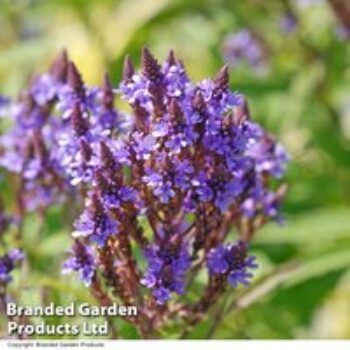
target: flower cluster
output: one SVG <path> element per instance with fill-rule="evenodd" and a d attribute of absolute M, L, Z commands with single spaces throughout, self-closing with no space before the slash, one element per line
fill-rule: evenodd
<path fill-rule="evenodd" d="M 232 225 L 241 230 L 245 240 L 250 238 L 250 233 L 243 233 L 243 222 L 252 223 L 259 218 L 266 221 L 270 218 L 278 219 L 278 209 L 283 193 L 271 190 L 268 185 L 268 178 L 279 178 L 283 175 L 288 158 L 283 148 L 259 125 L 251 121 L 244 96 L 230 91 L 227 68 L 223 68 L 213 80 L 206 80 L 194 85 L 186 74 L 183 64 L 171 53 L 161 66 L 148 50 L 144 49 L 141 62 L 141 70 L 136 72 L 129 57 L 125 59 L 123 79 L 117 92 L 130 104 L 133 112 L 130 129 L 118 136 L 108 133 L 106 139 L 93 144 L 97 138 L 83 139 L 82 135 L 93 135 L 92 126 L 79 114 L 80 122 L 73 123 L 73 129 L 85 148 L 86 161 L 89 165 L 89 175 L 92 180 L 87 193 L 86 208 L 75 224 L 74 237 L 82 237 L 90 244 L 96 244 L 100 252 L 120 246 L 124 247 L 126 254 L 114 254 L 112 265 L 129 264 L 135 276 L 141 276 L 137 283 L 151 289 L 153 297 L 158 304 L 163 304 L 171 298 L 172 293 L 183 294 L 186 287 L 186 276 L 200 253 L 207 255 L 208 272 L 226 274 L 228 282 L 234 286 L 247 283 L 252 275 L 246 271 L 255 266 L 252 258 L 246 258 L 246 245 L 242 242 L 225 247 L 222 243 Z M 133 259 L 130 246 L 132 240 L 139 244 L 149 265 L 143 274 Z M 147 221 L 153 232 L 153 237 L 146 237 L 137 218 Z M 91 259 L 85 259 L 86 269 L 91 272 Z M 116 275 L 124 269 L 116 268 L 111 273 Z M 225 269 L 218 271 L 216 267 L 226 265 Z M 122 276 L 114 276 L 112 280 L 121 280 Z M 84 271 L 80 264 L 75 270 Z M 83 172 L 88 167 L 82 165 Z M 85 274 L 83 280 L 89 282 Z M 126 294 L 132 293 L 132 287 Z"/>
<path fill-rule="evenodd" d="M 96 158 L 92 149 L 96 149 L 100 143 L 113 137 L 120 131 L 122 119 L 113 106 L 113 91 L 107 75 L 102 88 L 94 87 L 87 87 L 84 83 L 79 72 L 73 62 L 69 61 L 68 55 L 64 51 L 56 60 L 48 72 L 33 79 L 26 90 L 22 92 L 20 98 L 12 103 L 8 117 L 12 123 L 12 128 L 0 137 L 0 165 L 10 171 L 19 175 L 21 179 L 20 191 L 23 210 L 32 211 L 38 208 L 44 208 L 52 204 L 64 200 L 64 194 L 72 194 L 74 186 L 82 182 L 92 182 L 92 174 L 91 167 Z M 3 97 L 0 101 L 0 106 L 9 102 Z"/>
<path fill-rule="evenodd" d="M 0 257 L 0 284 L 2 285 L 6 284 L 12 280 L 11 273 L 17 264 L 19 262 L 24 259 L 24 255 L 22 251 L 18 249 L 12 249 L 7 253 Z"/>
<path fill-rule="evenodd" d="M 247 256 L 247 243 L 240 241 L 238 243 L 224 246 L 225 245 L 220 245 L 210 251 L 208 255 L 207 264 L 210 274 L 215 275 L 227 275 L 227 278 L 230 284 L 234 287 L 240 284 L 248 285 L 253 274 L 248 270 L 258 268 L 254 261 L 256 257 L 252 256 Z"/>
<path fill-rule="evenodd" d="M 153 289 L 153 294 L 158 303 L 162 304 L 171 298 L 171 292 L 175 292 L 178 294 L 184 294 L 184 276 L 191 263 L 189 253 L 185 246 L 181 247 L 174 243 L 170 242 L 166 242 L 163 247 L 157 246 L 149 248 L 145 253 L 148 264 L 148 268 L 141 282 L 145 287 Z"/>
<path fill-rule="evenodd" d="M 72 247 L 72 257 L 64 263 L 62 273 L 66 274 L 70 273 L 74 271 L 78 272 L 80 279 L 84 282 L 86 286 L 90 285 L 96 270 L 96 265 L 95 254 L 92 247 L 84 244 L 80 241 L 76 240 Z"/>
<path fill-rule="evenodd" d="M 232 33 L 227 36 L 224 41 L 222 49 L 223 57 L 226 62 L 231 66 L 236 66 L 242 62 L 248 63 L 252 68 L 258 72 L 263 72 L 267 69 L 267 64 L 264 49 L 262 44 L 260 41 L 252 31 L 248 29 L 241 29 L 236 33 Z M 289 22 L 288 27 L 289 29 Z"/>
<path fill-rule="evenodd" d="M 8 251 L 1 256 L 0 257 L 0 299 L 3 297 L 4 289 L 9 282 L 11 282 L 12 278 L 11 274 L 20 261 L 24 260 L 24 254 L 21 250 L 16 248 L 12 249 L 6 249 L 6 247 L 4 247 L 4 251 Z M 2 245 L 5 246 L 5 241 L 4 237 L 7 233 L 12 224 L 16 224 L 16 220 L 15 217 L 5 212 L 2 198 L 0 196 L 0 238 L 2 242 Z"/>
<path fill-rule="evenodd" d="M 298 20 L 296 16 L 292 13 L 290 12 L 286 12 L 281 16 L 280 25 L 280 26 L 284 33 L 289 34 L 295 31 L 298 25 Z"/>
<path fill-rule="evenodd" d="M 70 257 L 63 265 L 63 273 L 75 272 L 101 303 L 105 304 L 110 292 L 126 304 L 138 304 L 141 316 L 131 320 L 144 332 L 165 322 L 171 311 L 170 303 L 181 303 L 181 295 L 185 294 L 200 271 L 207 267 L 209 274 L 208 283 L 198 301 L 191 305 L 182 305 L 183 314 L 202 312 L 216 300 L 229 284 L 235 287 L 248 284 L 252 277 L 251 270 L 256 267 L 253 257 L 248 256 L 248 244 L 257 228 L 271 219 L 279 220 L 279 207 L 285 191 L 283 186 L 276 189 L 270 185 L 272 179 L 281 179 L 285 170 L 288 157 L 282 146 L 259 125 L 251 120 L 246 100 L 242 94 L 230 91 L 228 70 L 225 65 L 214 78 L 193 83 L 187 75 L 183 64 L 172 51 L 161 65 L 145 47 L 142 53 L 140 70 L 136 71 L 129 57 L 125 59 L 122 81 L 115 90 L 106 76 L 101 87 L 87 87 L 74 63 L 69 60 L 66 54 L 61 55 L 48 73 L 37 78 L 13 107 L 14 126 L 2 137 L 1 164 L 20 176 L 23 193 L 21 201 L 26 210 L 57 202 L 60 195 L 84 197 L 84 209 L 74 223 L 74 240 Z M 253 63 L 261 60 L 261 56 L 248 33 L 242 33 L 243 41 Z M 115 108 L 115 94 L 129 103 L 131 114 L 122 113 Z M 234 227 L 240 238 L 237 243 L 225 243 L 229 233 Z"/>
<path fill-rule="evenodd" d="M 18 191 L 21 197 L 20 202 L 21 211 L 31 211 L 37 208 L 44 208 L 55 201 L 59 201 L 62 193 L 66 190 L 66 185 L 62 176 L 63 171 L 54 154 L 56 148 L 55 133 L 61 126 L 61 121 L 53 115 L 55 105 L 60 88 L 65 83 L 66 55 L 62 54 L 53 65 L 50 72 L 34 79 L 29 85 L 27 89 L 22 92 L 18 100 L 11 103 L 9 117 L 12 124 L 12 128 L 0 137 L 0 165 L 10 171 L 17 174 L 20 178 Z"/>

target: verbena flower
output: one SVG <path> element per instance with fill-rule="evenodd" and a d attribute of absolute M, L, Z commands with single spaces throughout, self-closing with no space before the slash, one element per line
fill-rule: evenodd
<path fill-rule="evenodd" d="M 0 259 L 0 284 L 5 284 L 11 281 L 12 280 L 11 273 L 18 263 L 23 260 L 24 256 L 23 252 L 21 250 L 17 249 L 12 249 L 7 253 L 1 256 Z"/>
<path fill-rule="evenodd" d="M 152 293 L 158 304 L 163 304 L 171 298 L 171 293 L 175 292 L 180 295 L 184 293 L 184 277 L 190 265 L 190 257 L 186 245 L 180 246 L 175 245 L 170 242 L 164 242 L 162 248 L 156 245 L 147 249 L 145 255 L 148 263 L 148 267 L 142 280 L 141 283 L 148 288 L 152 289 Z"/>
<path fill-rule="evenodd" d="M 75 240 L 71 250 L 72 257 L 65 261 L 63 265 L 62 271 L 65 275 L 71 272 L 77 272 L 80 278 L 86 286 L 90 286 L 96 270 L 96 265 L 97 263 L 95 251 L 93 247 L 83 243 L 79 240 Z"/>
<path fill-rule="evenodd" d="M 239 284 L 248 285 L 253 275 L 251 270 L 258 267 L 255 261 L 255 256 L 247 256 L 247 244 L 241 241 L 237 242 L 239 243 L 227 245 L 220 245 L 209 252 L 207 262 L 210 275 L 224 275 L 233 287 L 237 287 Z"/>
<path fill-rule="evenodd" d="M 224 59 L 229 65 L 234 67 L 238 65 L 242 62 L 246 62 L 254 69 L 259 72 L 264 72 L 267 67 L 267 63 L 265 57 L 263 46 L 250 30 L 245 28 L 235 33 L 230 34 L 224 39 L 222 50 Z"/>
<path fill-rule="evenodd" d="M 80 217 L 75 223 L 75 227 L 76 231 L 74 233 L 74 237 L 88 237 L 91 241 L 96 242 L 99 246 L 103 246 L 109 236 L 113 235 L 118 233 L 118 222 L 112 218 L 108 212 L 104 207 L 103 204 L 97 194 L 93 193 L 91 199 L 90 199 L 88 207 Z"/>
<path fill-rule="evenodd" d="M 26 210 L 31 211 L 39 207 L 43 208 L 52 203 L 62 199 L 62 193 L 67 190 L 64 171 L 56 156 L 57 145 L 55 141 L 55 135 L 63 126 L 61 118 L 56 118 L 54 108 L 59 91 L 65 83 L 64 77 L 67 63 L 67 56 L 63 53 L 54 63 L 50 71 L 34 79 L 16 102 L 12 101 L 9 116 L 5 116 L 12 121 L 12 126 L 5 134 L 0 137 L 0 166 L 4 167 L 9 171 L 14 172 L 22 177 L 21 200 L 21 205 Z"/>
<path fill-rule="evenodd" d="M 207 265 L 210 277 L 197 301 L 192 305 L 182 305 L 182 314 L 197 320 L 225 289 L 227 282 L 233 286 L 249 284 L 255 265 L 253 257 L 248 256 L 248 243 L 258 227 L 271 219 L 281 221 L 279 209 L 286 187 L 271 187 L 271 178 L 278 182 L 285 172 L 288 156 L 283 147 L 262 127 L 251 120 L 245 96 L 230 90 L 228 69 L 225 65 L 214 78 L 195 83 L 187 76 L 184 66 L 171 51 L 163 63 L 159 63 L 148 50 L 143 49 L 140 70 L 135 70 L 129 57 L 125 59 L 122 81 L 115 90 L 106 76 L 100 88 L 87 86 L 77 68 L 64 53 L 54 64 L 49 72 L 36 79 L 13 106 L 13 126 L 1 137 L 0 164 L 19 177 L 21 185 L 19 203 L 27 210 L 41 209 L 63 200 L 84 200 L 84 208 L 74 223 L 74 241 L 70 258 L 63 264 L 64 273 L 77 272 L 80 279 L 91 288 L 95 297 L 102 298 L 104 287 L 128 305 L 138 304 L 143 321 L 135 320 L 137 327 L 143 327 L 145 319 L 150 325 L 162 324 L 172 312 L 169 305 L 174 297 L 183 295 L 201 270 Z M 239 55 L 259 65 L 263 57 L 259 47 L 250 33 L 242 33 L 239 39 Z M 115 94 L 130 104 L 131 114 L 123 113 L 114 107 Z M 226 239 L 231 229 L 235 229 L 240 237 L 239 243 L 231 244 Z M 174 303 L 184 303 L 179 296 Z M 147 262 L 145 269 L 141 263 L 144 258 Z"/>
<path fill-rule="evenodd" d="M 283 14 L 280 20 L 280 26 L 283 31 L 288 34 L 294 32 L 297 27 L 298 23 L 298 21 L 295 15 L 291 13 L 287 12 L 284 14 Z"/>

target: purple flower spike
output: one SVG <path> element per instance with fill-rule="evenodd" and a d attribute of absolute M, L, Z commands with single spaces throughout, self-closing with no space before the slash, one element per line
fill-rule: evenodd
<path fill-rule="evenodd" d="M 91 285 L 92 280 L 95 274 L 97 261 L 95 251 L 93 247 L 83 243 L 79 240 L 75 240 L 71 250 L 72 257 L 67 260 L 63 265 L 62 274 L 68 274 L 72 272 L 77 272 L 79 275 L 79 277 L 84 283 L 87 287 Z"/>
<path fill-rule="evenodd" d="M 91 241 L 96 242 L 99 246 L 103 246 L 106 242 L 107 238 L 118 233 L 118 222 L 111 217 L 104 207 L 98 195 L 94 193 L 91 198 L 89 205 L 80 217 L 74 224 L 76 231 L 72 232 L 74 237 L 88 237 Z"/>
<path fill-rule="evenodd" d="M 280 26 L 283 31 L 288 34 L 289 34 L 295 31 L 297 27 L 298 23 L 298 21 L 296 17 L 291 13 L 286 12 L 282 17 L 280 21 Z"/>
<path fill-rule="evenodd" d="M 223 55 L 226 62 L 231 66 L 236 66 L 242 62 L 246 62 L 253 67 L 256 71 L 261 72 L 265 71 L 267 63 L 266 63 L 264 55 L 264 51 L 262 45 L 253 34 L 250 30 L 246 29 L 242 29 L 236 33 L 230 34 L 225 39 L 223 46 Z"/>
<path fill-rule="evenodd" d="M 247 244 L 241 241 L 240 241 L 235 244 L 229 245 L 220 245 L 209 252 L 207 259 L 207 264 L 210 275 L 225 275 L 228 281 L 234 288 L 241 284 L 247 286 L 253 276 L 250 270 L 258 267 L 253 256 L 247 256 Z"/>
<path fill-rule="evenodd" d="M 22 251 L 18 249 L 13 249 L 4 255 L 0 257 L 0 284 L 5 284 L 11 281 L 12 280 L 11 273 L 16 266 L 18 262 L 22 261 L 24 259 L 24 255 Z"/>
<path fill-rule="evenodd" d="M 281 221 L 279 209 L 286 190 L 284 184 L 276 186 L 284 174 L 289 158 L 283 147 L 263 128 L 252 121 L 245 96 L 230 89 L 228 65 L 223 66 L 214 78 L 195 83 L 187 76 L 184 65 L 171 50 L 164 62 L 158 61 L 146 47 L 142 52 L 140 70 L 135 69 L 129 57 L 125 59 L 121 83 L 114 88 L 108 76 L 104 77 L 101 87 L 90 87 L 84 81 L 78 69 L 64 51 L 56 60 L 48 72 L 34 79 L 16 101 L 9 103 L 0 97 L 0 114 L 9 119 L 9 128 L 0 138 L 0 165 L 15 175 L 18 214 L 17 223 L 21 222 L 28 211 L 41 210 L 58 203 L 75 206 L 84 203 L 84 210 L 74 223 L 73 244 L 70 257 L 63 265 L 63 273 L 75 272 L 102 306 L 119 299 L 124 305 L 136 305 L 141 316 L 126 318 L 145 334 L 155 326 L 162 326 L 179 309 L 178 318 L 193 325 L 204 316 L 209 307 L 219 299 L 228 283 L 235 287 L 249 284 L 256 265 L 253 257 L 248 255 L 248 244 L 258 228 L 270 220 Z M 227 38 L 225 46 L 228 64 L 234 65 L 243 60 L 257 69 L 266 67 L 263 43 L 248 29 Z M 206 265 L 210 276 L 197 298 L 189 306 L 181 297 Z M 15 263 L 22 259 L 21 252 L 14 250 L 0 258 L 0 288 L 8 282 Z M 232 227 L 242 233 L 242 227 L 249 227 L 249 236 L 244 229 L 240 241 L 232 245 L 226 240 Z M 10 223 L 0 206 L 0 235 Z M 117 110 L 114 102 L 124 98 L 128 106 L 128 113 Z M 147 264 L 143 269 L 142 258 Z"/>
<path fill-rule="evenodd" d="M 190 258 L 186 246 L 172 246 L 171 243 L 168 243 L 162 248 L 154 246 L 145 251 L 145 256 L 148 262 L 148 267 L 141 282 L 145 286 L 153 290 L 152 294 L 155 298 L 158 304 L 163 304 L 170 299 L 172 291 L 180 295 L 184 293 L 184 276 L 190 265 Z"/>

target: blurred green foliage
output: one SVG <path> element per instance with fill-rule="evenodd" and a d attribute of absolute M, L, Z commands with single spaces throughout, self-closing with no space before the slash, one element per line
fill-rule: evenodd
<path fill-rule="evenodd" d="M 0 93 L 15 96 L 33 74 L 44 71 L 58 51 L 65 47 L 80 69 L 88 84 L 99 83 L 104 72 L 109 71 L 114 83 L 119 82 L 123 57 L 128 52 L 138 63 L 141 46 L 146 45 L 162 59 L 171 47 L 185 63 L 191 78 L 198 80 L 213 75 L 222 64 L 221 47 L 226 35 L 246 27 L 258 34 L 267 54 L 268 68 L 264 75 L 258 74 L 246 64 L 232 67 L 231 81 L 232 87 L 247 95 L 253 117 L 278 136 L 293 157 L 287 175 L 289 190 L 283 211 L 286 217 L 286 224 L 283 228 L 270 224 L 258 233 L 253 248 L 259 259 L 260 269 L 253 285 L 248 289 L 229 294 L 207 320 L 184 335 L 189 338 L 350 338 L 350 62 L 350 42 L 338 35 L 339 22 L 329 3 L 321 0 L 305 6 L 306 1 L 258 0 L 233 1 L 229 0 L 98 0 L 0 0 Z M 63 304 L 73 300 L 94 302 L 85 288 L 72 277 L 60 276 L 60 265 L 70 243 L 69 233 L 71 223 L 59 207 L 50 211 L 44 223 L 35 215 L 29 217 L 25 225 L 24 245 L 29 259 L 12 285 L 12 292 L 24 304 L 44 303 L 50 300 Z M 297 19 L 297 28 L 288 34 L 281 30 L 280 21 L 287 10 L 293 12 Z M 128 325 L 117 319 L 120 336 L 126 338 L 138 337 L 134 330 Z M 178 330 L 170 328 L 163 337 L 178 337 Z M 1 332 L 6 333 L 5 320 L 1 320 Z M 2 185 L 1 190 L 8 193 L 10 187 Z"/>

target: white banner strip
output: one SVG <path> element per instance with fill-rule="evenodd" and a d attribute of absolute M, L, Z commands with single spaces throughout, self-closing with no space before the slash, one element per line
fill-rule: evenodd
<path fill-rule="evenodd" d="M 125 340 L 104 341 L 94 340 L 76 340 L 72 341 L 66 340 L 55 340 L 51 341 L 45 340 L 0 340 L 0 349 L 73 349 L 82 349 L 86 350 L 99 349 L 111 349 L 126 350 L 130 349 L 134 350 L 137 347 L 142 347 L 142 350 L 179 350 L 179 346 L 184 350 L 190 349 L 191 350 L 199 349 L 201 350 L 210 348 L 223 350 L 227 349 L 242 350 L 322 350 L 350 350 L 350 340 L 296 340 L 270 341 L 251 340 L 247 341 L 235 340 L 185 340 L 181 341 L 171 340 L 149 340 L 145 341 Z"/>

